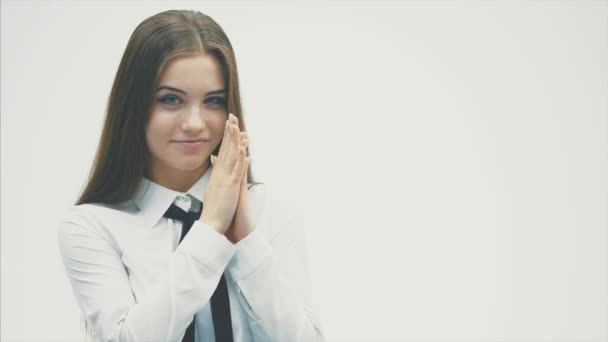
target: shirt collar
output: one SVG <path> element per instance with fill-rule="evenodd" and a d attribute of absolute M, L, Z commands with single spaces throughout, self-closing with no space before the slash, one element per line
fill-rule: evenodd
<path fill-rule="evenodd" d="M 166 211 L 179 195 L 189 195 L 202 203 L 204 199 L 204 190 L 209 180 L 212 168 L 211 162 L 205 173 L 196 181 L 186 193 L 172 190 L 162 186 L 155 182 L 144 177 L 142 178 L 134 195 L 133 200 L 140 210 L 150 227 L 155 226 L 162 217 Z"/>

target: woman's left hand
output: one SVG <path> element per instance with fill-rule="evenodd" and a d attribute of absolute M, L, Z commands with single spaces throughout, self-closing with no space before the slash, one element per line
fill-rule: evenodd
<path fill-rule="evenodd" d="M 225 233 L 228 240 L 235 244 L 250 234 L 255 228 L 254 222 L 251 210 L 250 203 L 249 194 L 247 186 L 247 171 L 244 171 L 241 181 L 239 198 L 234 216 L 231 224 Z M 241 146 L 247 148 L 248 142 L 246 134 L 242 132 L 242 142 Z M 246 170 L 248 169 L 249 163 L 249 156 L 246 160 L 247 165 Z"/>

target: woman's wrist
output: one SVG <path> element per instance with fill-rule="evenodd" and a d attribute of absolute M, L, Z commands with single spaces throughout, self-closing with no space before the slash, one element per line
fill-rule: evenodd
<path fill-rule="evenodd" d="M 198 220 L 202 223 L 205 224 L 210 227 L 214 230 L 223 235 L 224 235 L 225 231 L 226 231 L 227 227 L 219 221 L 218 220 L 208 219 L 201 216 L 202 217 Z"/>

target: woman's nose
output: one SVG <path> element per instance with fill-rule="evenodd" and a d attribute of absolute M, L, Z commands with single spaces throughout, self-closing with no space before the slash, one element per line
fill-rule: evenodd
<path fill-rule="evenodd" d="M 183 129 L 187 131 L 195 131 L 203 129 L 205 126 L 204 113 L 204 109 L 199 106 L 194 106 L 186 113 L 186 117 L 183 123 Z"/>

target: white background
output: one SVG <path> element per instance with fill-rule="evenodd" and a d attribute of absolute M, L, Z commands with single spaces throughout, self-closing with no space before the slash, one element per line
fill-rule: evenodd
<path fill-rule="evenodd" d="M 212 16 L 226 31 L 236 50 L 255 175 L 262 181 L 291 190 L 306 218 L 313 288 L 329 341 L 608 341 L 608 175 L 608 1 L 584 1 L 278 2 L 231 2 L 2 1 L 1 16 L 1 341 L 81 341 L 79 313 L 57 252 L 56 229 L 64 210 L 74 202 L 91 166 L 113 77 L 130 34 L 141 20 L 168 8 L 195 9 Z"/>

